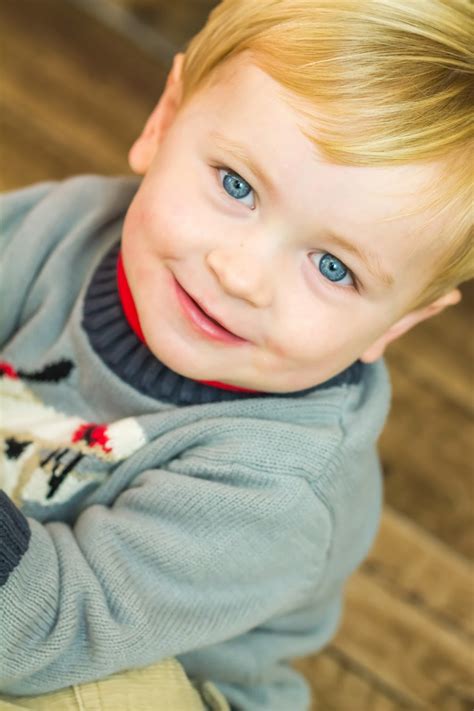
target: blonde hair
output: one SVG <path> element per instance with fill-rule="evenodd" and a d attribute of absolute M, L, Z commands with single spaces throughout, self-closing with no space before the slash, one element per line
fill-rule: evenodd
<path fill-rule="evenodd" d="M 443 160 L 446 167 L 440 185 L 432 185 L 422 209 L 430 207 L 454 216 L 436 242 L 437 272 L 411 308 L 421 307 L 431 302 L 458 284 L 474 276 L 472 206 L 473 175 L 469 155 L 472 151 L 473 55 L 471 48 L 474 32 L 474 19 L 469 0 L 224 0 L 211 12 L 205 27 L 187 44 L 183 66 L 183 106 L 199 90 L 211 84 L 218 74 L 215 70 L 226 61 L 247 50 L 256 64 L 282 86 L 290 104 L 308 120 L 312 130 L 306 134 L 328 160 L 340 164 L 356 166 L 382 166 Z"/>

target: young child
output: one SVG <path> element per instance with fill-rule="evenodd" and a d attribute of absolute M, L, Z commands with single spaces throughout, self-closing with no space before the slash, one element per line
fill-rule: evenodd
<path fill-rule="evenodd" d="M 3 461 L 0 500 L 0 690 L 8 696 L 35 696 L 176 657 L 192 680 L 210 680 L 233 708 L 248 711 L 301 711 L 309 708 L 309 689 L 287 660 L 320 650 L 337 631 L 346 580 L 365 557 L 378 529 L 382 503 L 381 473 L 376 444 L 389 408 L 389 385 L 382 356 L 387 345 L 418 323 L 460 300 L 456 285 L 472 276 L 468 151 L 470 124 L 470 10 L 465 0 L 257 0 L 223 0 L 184 53 L 177 55 L 160 101 L 130 152 L 130 166 L 142 179 L 86 176 L 35 185 L 2 198 L 1 364 Z"/>

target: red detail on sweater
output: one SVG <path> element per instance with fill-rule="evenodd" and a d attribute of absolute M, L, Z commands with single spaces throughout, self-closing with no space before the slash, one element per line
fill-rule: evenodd
<path fill-rule="evenodd" d="M 80 425 L 73 434 L 71 440 L 73 443 L 83 441 L 91 447 L 98 446 L 106 453 L 110 453 L 112 449 L 109 444 L 109 440 L 107 432 L 107 425 L 92 423 L 85 423 L 87 424 Z"/>
<path fill-rule="evenodd" d="M 222 389 L 231 391 L 248 392 L 258 392 L 258 391 L 242 388 L 228 384 L 223 383 L 216 381 L 205 381 L 199 380 L 200 383 L 214 387 Z"/>
<path fill-rule="evenodd" d="M 145 343 L 145 339 L 139 321 L 138 315 L 131 291 L 125 274 L 121 252 L 119 252 L 117 267 L 117 277 L 118 289 L 121 302 L 126 318 L 133 331 L 142 342 Z"/>
<path fill-rule="evenodd" d="M 7 377 L 14 379 L 18 379 L 18 377 L 19 377 L 17 373 L 14 369 L 12 365 L 7 362 L 2 361 L 1 363 L 0 361 L 0 375 L 4 375 Z"/>
<path fill-rule="evenodd" d="M 117 266 L 117 280 L 119 295 L 123 310 L 126 318 L 130 326 L 139 339 L 146 344 L 145 338 L 140 325 L 138 315 L 131 291 L 125 274 L 121 252 L 119 252 Z M 206 381 L 198 380 L 200 383 L 225 390 L 241 392 L 260 392 L 257 391 L 239 387 L 215 381 Z"/>

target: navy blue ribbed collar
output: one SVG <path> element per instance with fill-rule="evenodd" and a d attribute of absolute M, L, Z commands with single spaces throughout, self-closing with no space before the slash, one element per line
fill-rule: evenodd
<path fill-rule="evenodd" d="M 339 374 L 312 388 L 290 393 L 233 392 L 207 385 L 178 374 L 163 364 L 135 334 L 124 315 L 117 287 L 117 260 L 120 248 L 119 240 L 101 260 L 93 275 L 85 295 L 82 324 L 88 336 L 91 346 L 109 368 L 124 381 L 146 396 L 180 405 L 199 404 L 214 402 L 231 401 L 244 398 L 267 397 L 303 397 L 317 390 L 347 384 L 357 383 L 361 380 L 363 364 L 358 360 Z"/>

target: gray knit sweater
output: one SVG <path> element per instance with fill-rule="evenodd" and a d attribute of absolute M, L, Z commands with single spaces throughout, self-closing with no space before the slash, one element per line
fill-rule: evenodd
<path fill-rule="evenodd" d="M 135 335 L 124 316 L 116 287 L 116 263 L 124 214 L 138 186 L 137 179 L 88 176 L 36 185 L 1 197 L 1 254 L 3 262 L 0 284 L 1 409 L 0 532 L 0 692 L 12 695 L 40 694 L 176 655 L 192 678 L 212 680 L 236 708 L 251 711 L 303 711 L 309 707 L 309 689 L 285 661 L 321 649 L 334 634 L 340 619 L 344 582 L 369 551 L 379 524 L 382 497 L 381 474 L 375 445 L 388 411 L 389 384 L 383 360 L 369 366 L 358 361 L 330 381 L 308 390 L 283 394 L 230 392 L 184 378 L 159 362 Z"/>

